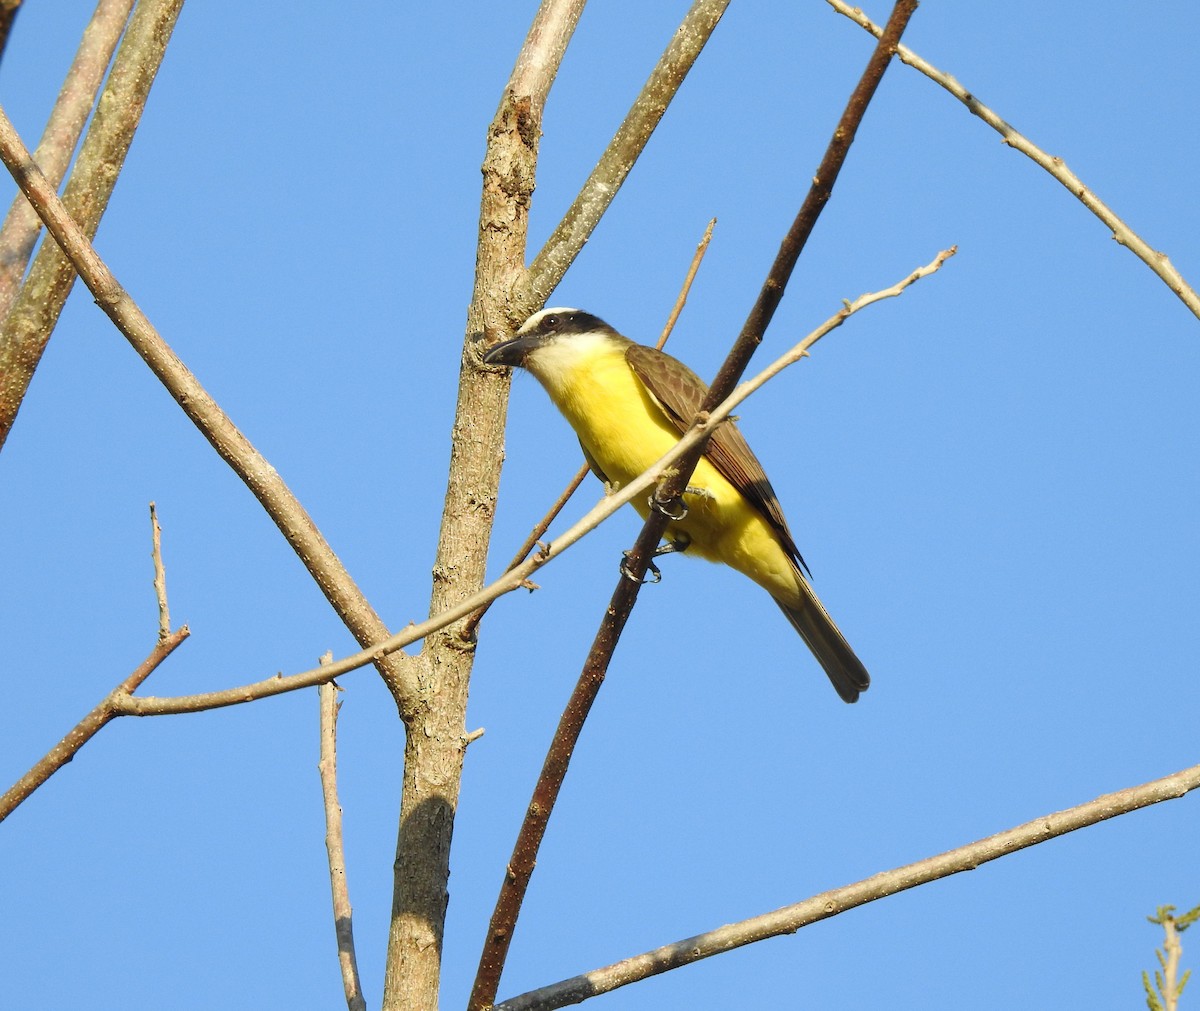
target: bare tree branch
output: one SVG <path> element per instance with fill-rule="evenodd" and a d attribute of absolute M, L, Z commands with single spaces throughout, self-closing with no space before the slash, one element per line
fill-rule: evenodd
<path fill-rule="evenodd" d="M 1051 156 L 1035 145 L 981 102 L 952 76 L 934 67 L 906 47 L 900 46 L 897 51 L 898 58 L 940 85 L 965 105 L 967 109 L 1000 134 L 1005 144 L 1024 154 L 1054 177 L 1111 230 L 1113 239 L 1127 248 L 1153 271 L 1196 316 L 1200 318 L 1200 295 L 1190 286 L 1164 253 L 1155 250 L 1127 225 L 1057 157 Z M 880 30 L 858 7 L 852 7 L 841 0 L 827 0 L 834 9 L 876 36 L 880 35 Z"/>
<path fill-rule="evenodd" d="M 468 1005 L 470 1011 L 482 1011 L 493 1004 L 523 900 L 536 863 L 536 857 L 580 733 L 606 675 L 616 645 L 635 603 L 647 566 L 665 530 L 672 509 L 651 510 L 623 569 L 576 685 L 556 729 L 503 878 Z M 917 5 L 915 0 L 898 0 L 886 29 L 843 113 L 800 211 L 787 234 L 744 327 L 701 405 L 701 420 L 731 394 L 763 336 L 802 249 L 825 204 L 866 109 L 886 69 L 900 37 Z M 680 497 L 707 443 L 707 434 L 681 457 L 654 494 L 666 506 Z"/>
<path fill-rule="evenodd" d="M 170 632 L 165 575 L 161 550 L 161 532 L 154 503 L 151 502 L 153 581 L 159 612 L 158 642 L 146 660 L 103 700 L 45 756 L 8 791 L 0 797 L 0 821 L 2 821 L 60 768 L 73 759 L 75 755 L 100 729 L 117 716 L 126 715 L 121 705 L 190 634 L 186 625 L 175 632 Z"/>
<path fill-rule="evenodd" d="M 104 76 L 133 7 L 135 0 L 99 0 L 59 94 L 33 158 L 56 189 L 61 183 L 93 106 Z M 0 319 L 4 318 L 10 309 L 41 228 L 41 220 L 22 194 L 18 193 L 0 230 Z"/>
<path fill-rule="evenodd" d="M 545 101 L 582 10 L 584 0 L 542 0 L 488 131 L 484 161 L 475 283 L 467 319 L 444 508 L 433 574 L 430 614 L 442 614 L 476 593 L 483 581 L 503 451 L 503 424 L 507 409 L 509 380 L 500 370 L 481 368 L 480 347 L 509 332 L 524 300 L 528 219 Z M 474 646 L 458 622 L 427 638 L 414 665 L 422 694 L 407 727 L 383 1007 L 429 1011 L 437 1006 L 443 933 L 448 896 L 449 853 L 466 744 L 465 711 Z"/>
<path fill-rule="evenodd" d="M 6 792 L 0 798 L 0 822 L 4 819 L 55 773 L 74 758 L 75 754 L 110 721 L 122 713 L 121 700 L 128 697 L 191 633 L 186 625 L 164 638 L 160 638 L 144 662 L 75 726 L 69 733 Z"/>
<path fill-rule="evenodd" d="M 388 630 L 362 594 L 312 520 L 273 467 L 243 435 L 163 339 L 106 266 L 29 155 L 4 111 L 0 108 L 0 156 L 99 304 L 214 448 L 246 484 L 282 532 L 347 627 L 364 646 L 388 638 Z M 375 659 L 403 714 L 417 691 L 401 657 L 380 653 Z"/>
<path fill-rule="evenodd" d="M 1163 801 L 1179 798 L 1200 786 L 1200 765 L 1153 781 L 1099 797 L 1091 802 L 1044 816 L 1011 829 L 933 857 L 881 873 L 857 883 L 829 891 L 779 910 L 712 930 L 497 1004 L 495 1011 L 546 1011 L 574 1004 L 644 978 L 767 938 L 795 932 L 800 928 L 864 904 L 963 871 L 972 870 L 988 862 L 1063 835 Z"/>
<path fill-rule="evenodd" d="M 94 236 L 118 177 L 161 62 L 183 0 L 142 0 L 132 17 L 65 191 L 63 201 L 85 237 Z M 54 243 L 43 243 L 24 283 L 0 329 L 0 449 L 4 443 L 74 282 L 75 268 Z M 28 151 L 22 159 L 29 162 Z"/>
<path fill-rule="evenodd" d="M 339 689 L 330 682 L 318 687 L 320 738 L 320 756 L 318 766 L 326 825 L 326 843 L 339 962 L 347 1004 L 350 1011 L 367 1011 L 357 965 L 352 922 L 352 910 L 347 885 L 342 826 L 342 810 L 338 801 L 336 759 L 337 718 L 340 707 L 337 697 Z M 332 658 L 328 653 L 322 663 Z"/>
<path fill-rule="evenodd" d="M 530 311 L 544 303 L 581 250 L 616 195 L 728 6 L 730 0 L 695 0 L 608 146 L 572 204 L 533 262 L 529 272 L 530 302 L 525 308 Z"/>

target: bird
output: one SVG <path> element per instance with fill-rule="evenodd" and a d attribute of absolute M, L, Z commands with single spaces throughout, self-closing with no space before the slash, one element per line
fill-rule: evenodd
<path fill-rule="evenodd" d="M 483 363 L 524 369 L 537 379 L 576 434 L 592 472 L 611 489 L 620 488 L 644 472 L 679 440 L 695 419 L 709 388 L 687 365 L 664 352 L 632 341 L 593 314 L 572 307 L 543 308 L 528 318 L 511 338 L 484 352 Z M 716 427 L 683 495 L 683 507 L 667 526 L 663 551 L 677 550 L 732 567 L 766 590 L 807 645 L 844 701 L 854 703 L 871 682 L 867 671 L 814 592 L 775 491 L 743 435 L 731 420 Z M 650 513 L 649 501 L 632 503 L 644 519 Z"/>

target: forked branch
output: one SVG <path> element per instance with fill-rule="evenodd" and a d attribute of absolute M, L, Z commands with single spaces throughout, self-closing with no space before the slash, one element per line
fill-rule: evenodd
<path fill-rule="evenodd" d="M 169 631 L 169 612 L 161 545 L 161 533 L 154 504 L 151 502 L 152 548 L 155 593 L 159 614 L 158 641 L 145 660 L 0 798 L 0 822 L 4 819 L 56 772 L 73 759 L 76 753 L 101 729 L 116 717 L 125 714 L 122 705 L 190 634 L 186 625 L 173 632 Z"/>

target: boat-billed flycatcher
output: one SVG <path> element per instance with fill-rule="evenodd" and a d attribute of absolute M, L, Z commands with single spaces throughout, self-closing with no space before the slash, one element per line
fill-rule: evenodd
<path fill-rule="evenodd" d="M 686 366 L 666 353 L 634 343 L 592 314 L 570 308 L 549 308 L 530 316 L 513 339 L 495 346 L 483 356 L 486 363 L 526 368 L 541 384 L 577 434 L 589 466 L 598 477 L 616 489 L 637 477 L 673 446 L 692 423 L 708 390 L 704 382 Z M 843 700 L 853 703 L 869 685 L 869 675 L 818 599 L 801 570 L 804 565 L 775 494 L 761 466 L 735 424 L 727 421 L 715 430 L 683 496 L 687 515 L 668 525 L 665 538 L 677 548 L 731 566 L 767 590 L 814 654 Z M 650 512 L 647 500 L 632 503 L 644 518 Z"/>

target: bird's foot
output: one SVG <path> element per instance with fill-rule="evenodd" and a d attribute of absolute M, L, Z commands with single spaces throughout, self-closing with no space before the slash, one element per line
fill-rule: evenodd
<path fill-rule="evenodd" d="M 677 522 L 685 518 L 688 514 L 688 508 L 681 497 L 670 501 L 663 501 L 658 498 L 657 493 L 652 493 L 648 500 L 648 505 L 650 509 L 665 516 L 670 520 Z"/>
<path fill-rule="evenodd" d="M 684 490 L 681 496 L 677 499 L 669 501 L 664 501 L 658 497 L 657 489 L 649 498 L 648 502 L 649 508 L 666 516 L 671 520 L 677 522 L 685 518 L 688 514 L 689 509 L 682 496 L 689 496 L 702 500 L 709 500 L 715 497 L 713 492 L 707 487 L 688 485 Z"/>
<path fill-rule="evenodd" d="M 672 553 L 684 553 L 690 546 L 691 542 L 691 538 L 685 534 L 680 533 L 664 540 L 664 542 L 657 547 L 654 553 L 654 557 L 658 557 Z"/>
<path fill-rule="evenodd" d="M 644 585 L 657 583 L 661 581 L 661 572 L 655 564 L 651 561 L 647 563 L 646 574 L 639 579 L 629 567 L 628 562 L 631 552 L 625 550 L 620 567 L 620 574 L 630 580 Z"/>

